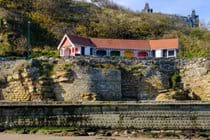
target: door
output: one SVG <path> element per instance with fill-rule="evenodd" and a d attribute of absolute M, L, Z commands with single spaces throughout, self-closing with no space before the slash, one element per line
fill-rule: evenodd
<path fill-rule="evenodd" d="M 124 52 L 124 56 L 127 57 L 134 57 L 134 52 L 132 51 L 127 50 Z"/>
<path fill-rule="evenodd" d="M 85 47 L 81 47 L 81 55 L 85 55 Z"/>

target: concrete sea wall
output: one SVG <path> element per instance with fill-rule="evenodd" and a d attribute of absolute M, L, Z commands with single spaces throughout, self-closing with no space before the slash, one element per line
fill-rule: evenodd
<path fill-rule="evenodd" d="M 186 130 L 190 129 L 203 130 L 210 130 L 210 102 L 136 102 L 98 102 L 86 104 L 72 104 L 52 102 L 53 103 L 20 103 L 0 102 L 0 127 L 2 128 L 36 126 L 58 126 L 62 127 L 67 126 L 73 126 L 93 128 L 114 128 L 112 129 L 120 128 L 124 129 L 131 128 L 135 129 L 170 130 Z"/>

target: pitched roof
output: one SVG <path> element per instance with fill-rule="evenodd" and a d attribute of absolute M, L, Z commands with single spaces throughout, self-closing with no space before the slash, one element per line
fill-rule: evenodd
<path fill-rule="evenodd" d="M 132 40 L 116 39 L 105 39 L 91 38 L 92 43 L 98 48 L 103 48 L 120 49 L 127 49 L 142 50 L 146 50 L 150 49 L 150 46 L 149 41 L 145 40 Z"/>
<path fill-rule="evenodd" d="M 86 46 L 90 46 L 94 47 L 94 45 L 89 38 L 78 36 L 72 35 L 68 35 L 69 38 L 73 44 L 82 45 Z"/>
<path fill-rule="evenodd" d="M 135 40 L 117 39 L 108 39 L 92 38 L 88 38 L 79 36 L 71 35 L 67 35 L 68 39 L 74 44 L 84 46 L 90 46 L 98 48 L 102 48 L 119 49 L 124 49 L 143 50 L 148 50 L 167 49 L 178 49 L 179 47 L 179 42 L 177 38 L 175 39 L 169 39 L 151 40 Z M 60 42 L 60 44 L 59 46 L 62 44 Z M 61 47 L 57 47 L 59 48 Z"/>
<path fill-rule="evenodd" d="M 150 46 L 152 50 L 163 49 L 178 49 L 179 47 L 179 43 L 178 39 L 162 39 L 160 40 L 150 40 Z"/>

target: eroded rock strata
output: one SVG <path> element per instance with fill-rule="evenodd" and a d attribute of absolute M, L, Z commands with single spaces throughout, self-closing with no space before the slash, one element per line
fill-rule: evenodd
<path fill-rule="evenodd" d="M 139 59 L 101 58 L 76 57 L 76 58 L 61 59 L 45 58 L 34 59 L 29 62 L 22 60 L 8 60 L 0 61 L 0 86 L 1 100 L 16 101 L 60 101 L 77 102 L 101 100 L 111 101 L 128 100 L 190 100 L 210 100 L 210 60 L 206 59 L 194 59 L 190 60 L 172 59 L 143 60 Z"/>

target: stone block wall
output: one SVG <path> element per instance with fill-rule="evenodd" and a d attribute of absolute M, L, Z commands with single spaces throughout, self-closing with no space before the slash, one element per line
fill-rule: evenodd
<path fill-rule="evenodd" d="M 122 99 L 121 90 L 121 72 L 118 70 L 106 70 L 98 68 L 87 68 L 81 69 L 77 68 L 73 68 L 74 70 L 74 77 L 75 77 L 72 83 L 60 82 L 56 84 L 55 85 L 54 93 L 55 93 L 57 102 L 58 101 L 82 101 L 82 97 L 81 96 L 88 98 L 90 96 L 95 96 L 96 100 L 107 100 L 105 101 L 114 100 L 120 100 Z"/>
<path fill-rule="evenodd" d="M 126 129 L 130 128 L 134 129 L 171 130 L 186 130 L 190 129 L 203 130 L 210 130 L 210 104 L 208 103 L 185 102 L 179 103 L 123 103 L 112 103 L 101 103 L 77 105 L 69 104 L 46 104 L 42 103 L 36 104 L 27 103 L 17 104 L 12 104 L 8 103 L 0 104 L 0 124 L 1 128 L 17 127 L 38 126 L 73 126 L 89 128 L 101 128 Z"/>

